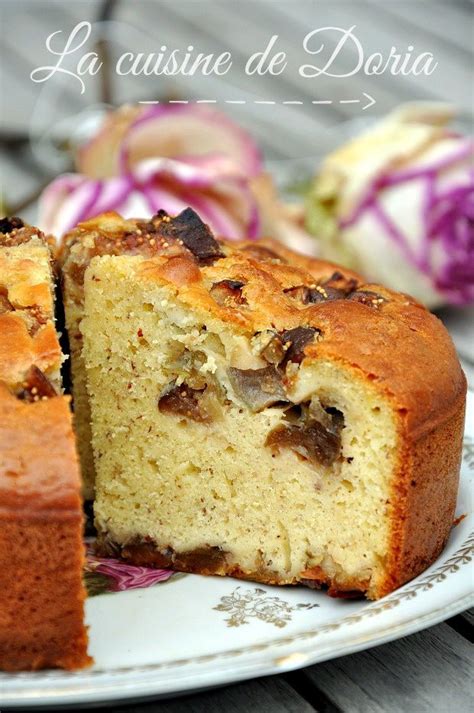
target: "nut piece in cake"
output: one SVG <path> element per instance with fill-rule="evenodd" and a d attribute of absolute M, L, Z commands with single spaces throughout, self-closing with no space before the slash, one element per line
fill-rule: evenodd
<path fill-rule="evenodd" d="M 362 281 L 330 264 L 299 256 L 268 241 L 256 245 L 212 244 L 211 237 L 188 212 L 176 219 L 161 215 L 156 235 L 167 233 L 153 255 L 123 250 L 108 255 L 96 251 L 85 270 L 82 304 L 83 364 L 87 375 L 96 473 L 95 517 L 102 550 L 116 552 L 129 561 L 210 574 L 227 574 L 275 584 L 303 583 L 327 587 L 331 595 L 381 597 L 426 568 L 441 552 L 452 524 L 458 479 L 466 384 L 450 339 L 440 322 L 411 298 Z M 187 220 L 196 238 L 182 240 L 182 229 Z M 433 361 L 443 366 L 433 372 Z"/>

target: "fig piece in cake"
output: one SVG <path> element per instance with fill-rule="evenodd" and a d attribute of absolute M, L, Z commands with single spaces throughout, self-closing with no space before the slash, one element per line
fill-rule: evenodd
<path fill-rule="evenodd" d="M 43 399 L 51 398 L 57 395 L 56 389 L 48 378 L 36 365 L 32 365 L 27 372 L 22 383 L 22 388 L 17 394 L 17 398 L 31 402 Z"/>
<path fill-rule="evenodd" d="M 246 304 L 246 300 L 242 293 L 242 289 L 244 286 L 244 282 L 233 280 L 223 280 L 213 284 L 210 290 L 210 294 L 216 301 L 216 302 L 222 306 L 237 306 Z"/>
<path fill-rule="evenodd" d="M 158 403 L 159 412 L 175 414 L 199 422 L 205 422 L 209 420 L 209 416 L 202 407 L 201 402 L 201 398 L 206 388 L 200 389 L 193 389 L 184 383 L 180 385 L 168 387 L 160 397 Z"/>
<path fill-rule="evenodd" d="M 281 339 L 285 348 L 285 362 L 291 362 L 300 363 L 304 357 L 304 350 L 307 345 L 314 340 L 318 332 L 317 328 L 305 326 L 283 331 L 281 334 Z"/>
<path fill-rule="evenodd" d="M 0 314 L 13 311 L 14 307 L 8 298 L 8 290 L 0 285 Z"/>
<path fill-rule="evenodd" d="M 282 374 L 273 365 L 259 369 L 239 369 L 230 367 L 228 371 L 231 384 L 237 396 L 249 407 L 252 412 L 258 412 L 272 405 L 283 402 L 287 402 L 288 398 L 282 382 Z"/>
<path fill-rule="evenodd" d="M 329 415 L 325 423 L 311 418 L 296 424 L 281 424 L 267 436 L 265 443 L 273 452 L 278 452 L 283 448 L 289 448 L 301 456 L 317 465 L 331 466 L 341 454 L 341 431 L 344 421 L 342 414 L 336 410 L 333 416 Z"/>
<path fill-rule="evenodd" d="M 12 232 L 20 229 L 24 227 L 24 223 L 21 218 L 15 217 L 4 217 L 0 219 L 0 234 L 7 235 L 11 234 Z"/>
<path fill-rule="evenodd" d="M 166 237 L 170 237 L 179 241 L 194 255 L 200 265 L 205 265 L 212 264 L 215 260 L 224 256 L 221 246 L 212 234 L 209 228 L 200 218 L 194 210 L 187 208 L 174 218 L 170 218 L 164 211 L 160 211 L 158 215 L 162 220 L 159 229 L 161 234 Z"/>
<path fill-rule="evenodd" d="M 366 305 L 373 307 L 378 307 L 382 305 L 387 300 L 379 294 L 372 291 L 366 290 L 358 290 L 351 293 L 348 297 L 348 299 Z"/>

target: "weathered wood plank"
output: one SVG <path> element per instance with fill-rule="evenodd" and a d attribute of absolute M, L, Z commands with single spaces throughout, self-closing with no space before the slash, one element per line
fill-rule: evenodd
<path fill-rule="evenodd" d="M 469 2 L 464 3 L 454 0 L 448 3 L 430 0 L 419 0 L 415 3 L 411 0 L 399 0 L 395 2 L 386 2 L 386 0 L 365 0 L 374 6 L 374 11 L 379 15 L 387 14 L 393 18 L 393 24 L 408 29 L 415 26 L 421 32 L 436 39 L 444 45 L 459 50 L 463 53 L 458 58 L 464 57 L 464 61 L 469 61 L 469 56 L 472 56 L 472 29 L 471 24 L 472 7 L 469 6 Z"/>
<path fill-rule="evenodd" d="M 468 610 L 462 614 L 459 616 L 464 619 L 470 624 L 474 627 L 474 608 Z"/>
<path fill-rule="evenodd" d="M 299 75 L 298 67 L 310 60 L 303 47 L 303 38 L 310 30 L 328 23 L 328 14 L 332 17 L 333 9 L 321 4 L 317 6 L 306 1 L 291 4 L 283 3 L 253 2 L 249 0 L 240 0 L 241 13 L 235 13 L 230 4 L 214 3 L 210 5 L 213 21 L 206 25 L 203 21 L 204 10 L 198 5 L 192 5 L 190 13 L 185 5 L 174 5 L 172 11 L 179 15 L 181 25 L 189 24 L 190 32 L 208 36 L 214 44 L 229 47 L 242 68 L 250 55 L 257 50 L 263 51 L 272 35 L 279 35 L 275 50 L 287 52 L 288 66 L 284 73 L 276 77 L 254 75 L 247 77 L 241 73 L 240 82 L 254 93 L 257 98 L 282 100 L 289 99 L 303 100 L 305 104 L 292 108 L 297 122 L 300 116 L 310 115 L 316 127 L 320 124 L 327 125 L 354 114 L 354 106 L 337 103 L 339 99 L 348 99 L 348 91 L 360 97 L 364 90 L 378 90 L 379 112 L 392 107 L 394 98 L 388 87 L 376 85 L 367 78 L 353 77 L 347 82 L 326 77 L 310 80 Z M 332 99 L 334 104 L 321 107 L 311 106 L 311 99 Z M 348 61 L 347 52 L 343 52 L 336 63 L 340 71 Z M 348 22 L 354 11 L 354 5 L 347 7 Z M 234 27 L 231 35 L 226 31 L 229 26 Z"/>
<path fill-rule="evenodd" d="M 451 307 L 445 308 L 439 311 L 439 316 L 452 335 L 454 341 L 459 352 L 464 359 L 474 365 L 474 305 L 461 308 L 457 307 Z"/>
<path fill-rule="evenodd" d="M 311 703 L 317 710 L 323 713 L 345 713 L 342 709 L 333 702 L 322 690 L 315 686 L 311 679 L 305 674 L 305 669 L 293 671 L 283 675 L 284 680 L 300 695 L 307 701 Z"/>
<path fill-rule="evenodd" d="M 381 91 L 388 88 L 394 96 L 395 103 L 412 99 L 437 100 L 451 101 L 466 111 L 471 112 L 471 98 L 465 89 L 470 83 L 470 63 L 465 59 L 461 62 L 448 44 L 435 37 L 426 37 L 414 24 L 408 29 L 393 22 L 391 16 L 379 11 L 377 6 L 368 4 L 365 0 L 354 2 L 341 1 L 324 5 L 307 0 L 300 2 L 281 4 L 281 10 L 307 31 L 312 17 L 315 28 L 330 25 L 345 28 L 356 25 L 355 33 L 363 46 L 365 55 L 379 51 L 386 57 L 393 45 L 404 53 L 409 45 L 415 46 L 414 54 L 427 51 L 432 52 L 440 64 L 432 76 L 394 76 L 388 71 L 381 75 L 362 77 L 367 87 L 371 87 L 373 81 Z M 341 51 L 341 62 L 349 62 L 356 51 L 354 47 L 349 46 Z M 355 76 L 347 80 L 350 86 L 358 81 L 359 77 Z M 332 80 L 332 88 L 337 91 L 337 82 L 342 80 Z M 428 3 L 434 6 L 436 12 L 437 4 Z"/>
<path fill-rule="evenodd" d="M 260 679 L 185 697 L 178 699 L 147 704 L 120 707 L 120 713 L 260 713 L 266 711 L 270 713 L 314 713 L 316 709 L 306 701 L 287 683 L 280 677 L 273 677 Z"/>
<path fill-rule="evenodd" d="M 446 623 L 471 643 L 474 643 L 474 609 L 471 609 L 448 620 Z"/>
<path fill-rule="evenodd" d="M 280 102 L 285 99 L 297 98 L 294 88 L 289 88 L 279 77 L 277 82 L 260 77 L 247 77 L 243 71 L 246 53 L 243 36 L 250 34 L 248 22 L 244 24 L 246 32 L 241 29 L 240 20 L 231 5 L 179 4 L 160 3 L 149 7 L 147 11 L 147 24 L 137 20 L 134 7 L 128 4 L 120 5 L 117 9 L 117 19 L 135 28 L 142 38 L 140 50 L 146 52 L 156 51 L 157 46 L 164 42 L 168 48 L 185 48 L 191 42 L 198 52 L 216 53 L 226 50 L 232 50 L 235 62 L 232 72 L 224 77 L 208 76 L 149 78 L 138 85 L 143 88 L 143 98 L 147 98 L 153 90 L 156 95 L 174 94 L 183 99 L 217 99 L 219 109 L 223 109 L 245 127 L 250 130 L 274 158 L 304 155 L 308 150 L 308 140 L 318 129 L 329 124 L 324 113 L 310 108 L 292 107 L 279 104 L 277 114 L 274 107 L 255 105 L 254 100 L 272 99 Z M 134 84 L 136 97 L 136 77 L 122 77 L 119 84 L 114 77 L 115 94 L 122 99 Z M 224 38 L 218 28 L 229 27 L 230 22 L 235 30 Z M 241 100 L 246 102 L 244 106 L 225 104 L 225 100 Z M 204 22 L 204 13 L 212 15 L 213 21 L 207 26 Z M 146 27 L 158 27 L 158 33 L 152 34 Z M 281 128 L 285 126 L 285 137 L 283 142 Z"/>
<path fill-rule="evenodd" d="M 54 79 L 44 83 L 34 83 L 30 78 L 31 71 L 38 67 L 55 64 L 57 58 L 51 56 L 46 48 L 46 39 L 53 31 L 62 30 L 67 33 L 73 28 L 77 21 L 76 17 L 64 10 L 68 5 L 61 7 L 52 7 L 42 0 L 34 2 L 29 0 L 25 3 L 8 2 L 0 9 L 2 24 L 11 30 L 3 33 L 0 47 L 2 64 L 2 94 L 12 99 L 0 114 L 2 132 L 7 135 L 11 133 L 15 135 L 21 132 L 25 135 L 42 133 L 46 127 L 57 124 L 61 118 L 76 114 L 87 106 L 96 102 L 98 98 L 99 80 L 93 77 L 87 81 L 85 94 L 81 96 L 79 84 L 62 74 L 58 74 Z M 83 6 L 84 19 L 95 19 L 95 14 L 89 9 L 95 7 L 89 1 Z M 64 64 L 68 69 L 73 69 L 75 57 L 68 57 Z M 58 38 L 56 46 L 64 46 Z M 92 43 L 86 49 L 93 50 Z"/>
<path fill-rule="evenodd" d="M 238 12 L 233 2 L 174 3 L 161 0 L 152 3 L 140 1 L 132 3 L 118 1 L 115 7 L 114 18 L 129 24 L 130 34 L 114 27 L 117 48 L 135 44 L 134 33 L 147 39 L 138 50 L 153 51 L 163 42 L 170 46 L 185 46 L 190 42 L 204 51 L 230 48 L 240 60 L 253 50 L 261 47 L 272 33 L 279 33 L 283 48 L 288 50 L 291 66 L 283 77 L 246 77 L 234 71 L 232 78 L 171 78 L 146 81 L 139 77 L 113 79 L 116 102 L 174 92 L 191 97 L 210 92 L 219 99 L 238 94 L 249 99 L 271 97 L 280 100 L 298 95 L 304 98 L 330 96 L 336 101 L 348 97 L 348 91 L 359 93 L 367 88 L 377 97 L 377 113 L 388 110 L 400 101 L 427 95 L 447 99 L 448 87 L 451 98 L 456 98 L 462 84 L 461 100 L 468 101 L 463 79 L 467 65 L 444 39 L 433 34 L 434 51 L 441 53 L 442 73 L 434 83 L 429 77 L 413 84 L 411 78 L 355 76 L 346 81 L 323 78 L 315 83 L 302 78 L 293 70 L 304 57 L 300 39 L 309 28 L 327 23 L 357 24 L 368 46 L 406 45 L 406 25 L 395 20 L 384 8 L 364 2 L 313 3 L 306 0 L 290 3 L 240 2 Z M 15 128 L 27 125 L 36 90 L 23 81 L 25 72 L 45 54 L 44 40 L 49 31 L 74 24 L 79 19 L 95 20 L 100 4 L 97 0 L 72 0 L 65 5 L 57 0 L 49 2 L 27 0 L 21 3 L 6 2 L 1 11 L 7 25 L 21 21 L 22 42 L 15 46 L 14 33 L 5 35 L 4 41 L 8 96 L 14 90 L 17 109 L 4 113 L 4 122 Z M 285 146 L 287 155 L 300 155 L 308 150 L 305 141 L 318 130 L 358 111 L 351 105 L 280 107 L 277 114 L 272 108 L 248 106 L 227 108 L 246 125 L 252 125 L 257 138 L 268 144 L 275 157 L 281 156 L 281 125 L 286 129 Z M 449 15 L 449 27 L 456 23 L 460 11 L 443 8 L 442 13 Z M 99 82 L 88 81 L 91 93 L 89 103 L 97 97 L 91 86 Z M 350 52 L 341 56 L 341 64 L 350 62 Z M 72 93 L 66 104 L 73 107 L 77 99 Z M 413 27 L 417 38 L 420 32 L 419 23 Z"/>
<path fill-rule="evenodd" d="M 305 669 L 304 673 L 316 688 L 322 690 L 330 701 L 346 713 L 444 713 L 449 710 L 467 713 L 473 707 L 474 675 L 472 664 L 472 647 L 465 639 L 446 624 L 434 628 L 373 649 Z"/>

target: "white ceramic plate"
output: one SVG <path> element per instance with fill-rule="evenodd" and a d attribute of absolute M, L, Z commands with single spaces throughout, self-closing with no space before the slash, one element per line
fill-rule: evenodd
<path fill-rule="evenodd" d="M 87 603 L 87 620 L 90 627 L 90 652 L 96 661 L 93 669 L 75 673 L 52 671 L 32 673 L 0 674 L 0 709 L 7 706 L 36 706 L 101 704 L 108 701 L 166 696 L 293 669 L 374 646 L 428 627 L 465 609 L 473 603 L 473 573 L 471 560 L 474 554 L 472 483 L 474 472 L 474 392 L 469 392 L 467 424 L 457 515 L 467 515 L 453 530 L 445 551 L 432 567 L 415 580 L 378 602 L 335 600 L 322 593 L 301 587 L 275 588 L 229 579 L 178 574 L 153 574 L 166 580 L 148 587 L 92 596 Z M 89 575 L 89 583 L 98 591 L 108 582 L 118 586 L 150 584 L 150 570 L 115 570 L 115 579 L 108 579 L 103 572 L 114 571 L 113 564 Z"/>

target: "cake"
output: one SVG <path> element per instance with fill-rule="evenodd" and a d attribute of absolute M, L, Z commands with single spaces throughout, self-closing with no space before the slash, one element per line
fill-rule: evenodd
<path fill-rule="evenodd" d="M 87 654 L 87 633 L 83 622 L 84 589 L 82 579 L 84 552 L 82 537 L 82 507 L 80 495 L 80 479 L 69 408 L 69 398 L 62 395 L 60 373 L 62 357 L 54 322 L 54 288 L 49 243 L 39 231 L 14 218 L 0 220 L 0 605 L 0 669 L 15 670 L 57 667 L 72 669 L 84 667 L 91 662 Z"/>
<path fill-rule="evenodd" d="M 173 218 L 161 211 L 149 221 L 126 221 L 111 213 L 82 224 L 69 235 L 63 256 L 67 320 L 81 346 L 74 387 L 78 423 L 90 418 L 95 476 L 95 516 L 99 552 L 121 557 L 129 562 L 204 574 L 230 575 L 270 584 L 302 584 L 326 588 L 331 596 L 363 595 L 376 600 L 423 571 L 440 554 L 452 527 L 459 474 L 466 385 L 452 342 L 440 321 L 412 298 L 370 283 L 329 263 L 298 256 L 268 241 L 236 245 L 219 241 L 190 209 Z"/>

